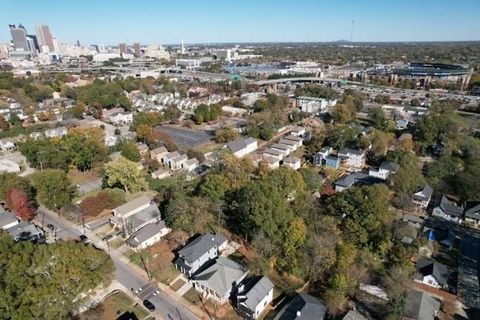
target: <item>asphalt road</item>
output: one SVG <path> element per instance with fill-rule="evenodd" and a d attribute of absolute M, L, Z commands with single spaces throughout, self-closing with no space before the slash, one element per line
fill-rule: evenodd
<path fill-rule="evenodd" d="M 146 299 L 153 303 L 157 310 L 151 315 L 160 314 L 164 319 L 173 320 L 193 320 L 198 319 L 195 315 L 161 290 L 152 283 L 151 283 L 127 264 L 122 261 L 119 256 L 112 252 L 110 255 L 116 268 L 114 274 L 114 278 L 121 284 L 127 288 L 131 289 L 130 293 L 139 297 L 142 301 Z M 81 226 L 76 226 L 55 214 L 44 209 L 40 208 L 37 218 L 37 222 L 41 224 L 43 219 L 44 225 L 51 224 L 55 227 L 57 239 L 76 239 L 83 234 Z M 94 243 L 96 246 L 101 248 L 105 246 L 104 243 Z"/>

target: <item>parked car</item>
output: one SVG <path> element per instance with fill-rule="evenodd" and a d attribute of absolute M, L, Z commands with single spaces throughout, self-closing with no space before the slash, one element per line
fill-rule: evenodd
<path fill-rule="evenodd" d="M 143 303 L 143 304 L 148 310 L 153 311 L 155 310 L 155 306 L 148 300 L 144 300 Z"/>
<path fill-rule="evenodd" d="M 113 235 L 108 235 L 104 237 L 103 236 L 102 241 L 107 242 L 111 240 L 112 238 L 113 240 Z"/>

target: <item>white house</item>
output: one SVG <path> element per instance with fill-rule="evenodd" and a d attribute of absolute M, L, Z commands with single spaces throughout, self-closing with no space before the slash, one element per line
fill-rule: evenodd
<path fill-rule="evenodd" d="M 109 120 L 112 124 L 117 125 L 129 124 L 133 122 L 133 114 L 130 112 L 117 112 L 119 113 L 115 113 L 109 116 Z"/>
<path fill-rule="evenodd" d="M 327 99 L 314 97 L 303 96 L 299 96 L 298 98 L 297 96 L 296 103 L 297 107 L 301 109 L 301 111 L 309 113 L 323 112 L 327 110 L 328 104 L 329 104 Z"/>
<path fill-rule="evenodd" d="M 50 129 L 45 131 L 45 134 L 46 138 L 61 137 L 67 135 L 68 131 L 69 130 L 65 127 L 57 127 L 59 128 Z"/>
<path fill-rule="evenodd" d="M 146 196 L 141 196 L 130 201 L 112 210 L 112 217 L 110 218 L 110 222 L 124 231 L 128 235 L 129 235 L 140 229 L 150 223 L 159 221 L 161 217 L 159 210 L 156 204 L 151 202 L 150 198 Z"/>
<path fill-rule="evenodd" d="M 452 221 L 457 223 L 461 223 L 463 215 L 464 208 L 456 203 L 454 199 L 452 199 L 445 195 L 443 195 L 440 202 L 439 206 L 435 207 L 432 212 L 432 216 L 439 217 L 449 221 Z"/>
<path fill-rule="evenodd" d="M 429 258 L 422 257 L 417 260 L 416 266 L 417 272 L 415 280 L 436 288 L 446 288 L 449 275 L 449 271 L 447 266 L 440 263 Z"/>
<path fill-rule="evenodd" d="M 257 145 L 257 140 L 253 138 L 242 138 L 240 137 L 228 143 L 227 143 L 225 147 L 229 149 L 236 157 L 240 158 L 256 150 L 258 146 Z"/>
<path fill-rule="evenodd" d="M 273 293 L 274 285 L 267 276 L 256 276 L 241 284 L 238 289 L 237 300 L 237 308 L 240 314 L 246 319 L 257 319 L 265 309 L 267 305 L 271 303 L 273 299 Z"/>
<path fill-rule="evenodd" d="M 188 157 L 186 154 L 182 154 L 172 159 L 168 162 L 169 167 L 174 171 L 179 170 L 183 168 L 183 164 L 185 164 L 188 159 Z"/>
<path fill-rule="evenodd" d="M 476 201 L 470 201 L 466 203 L 464 214 L 465 216 L 465 222 L 467 222 L 475 225 L 478 227 L 480 224 L 480 202 Z"/>
<path fill-rule="evenodd" d="M 191 158 L 181 164 L 182 169 L 188 172 L 190 172 L 194 170 L 198 167 L 199 163 L 199 161 L 195 158 Z"/>
<path fill-rule="evenodd" d="M 301 160 L 300 158 L 291 156 L 283 160 L 283 165 L 284 165 L 288 166 L 294 170 L 296 170 L 300 169 L 301 165 Z"/>
<path fill-rule="evenodd" d="M 155 179 L 162 179 L 170 176 L 171 174 L 170 172 L 164 169 L 160 168 L 159 169 L 151 173 L 152 178 Z"/>
<path fill-rule="evenodd" d="M 169 233 L 171 230 L 165 226 L 165 222 L 163 220 L 148 224 L 135 232 L 127 239 L 126 243 L 136 251 L 139 251 L 151 246 L 160 241 L 162 237 Z"/>
<path fill-rule="evenodd" d="M 173 151 L 175 152 L 169 152 L 165 154 L 161 157 L 161 161 L 160 162 L 166 165 L 170 166 L 169 164 L 171 160 L 181 155 L 180 154 L 178 151 Z"/>
<path fill-rule="evenodd" d="M 228 242 L 226 238 L 219 234 L 212 234 L 208 233 L 200 236 L 191 241 L 178 251 L 178 256 L 174 262 L 175 267 L 183 273 L 189 276 L 191 276 L 208 261 L 216 258 L 221 251 L 225 250 Z"/>
<path fill-rule="evenodd" d="M 348 148 L 344 148 L 338 152 L 338 156 L 341 160 L 341 164 L 347 167 L 358 168 L 362 168 L 365 164 L 365 152 L 361 150 L 357 150 Z"/>
<path fill-rule="evenodd" d="M 19 224 L 19 222 L 15 215 L 11 212 L 7 211 L 4 211 L 0 204 L 0 229 L 5 230 L 6 230 L 10 228 Z"/>
<path fill-rule="evenodd" d="M 168 153 L 168 150 L 164 147 L 162 146 L 151 151 L 150 153 L 151 159 L 158 161 L 160 163 L 162 162 L 162 158 Z"/>
<path fill-rule="evenodd" d="M 281 152 L 283 156 L 288 156 L 292 151 L 292 146 L 276 143 L 277 144 L 273 144 L 269 147 L 272 149 L 277 150 Z"/>
<path fill-rule="evenodd" d="M 264 156 L 263 159 L 270 169 L 275 169 L 279 167 L 280 165 L 280 159 L 274 156 Z"/>
<path fill-rule="evenodd" d="M 0 160 L 0 173 L 6 172 L 9 173 L 19 173 L 20 171 L 20 166 L 16 163 L 8 159 L 4 159 Z"/>
<path fill-rule="evenodd" d="M 286 139 L 280 139 L 278 142 L 279 144 L 286 145 L 290 147 L 291 147 L 292 152 L 296 151 L 298 148 L 298 143 L 295 141 L 290 140 Z"/>
<path fill-rule="evenodd" d="M 303 139 L 300 137 L 295 136 L 291 135 L 287 135 L 289 136 L 284 136 L 284 138 L 282 139 L 295 142 L 297 145 L 297 147 L 301 147 L 303 144 Z"/>
<path fill-rule="evenodd" d="M 426 210 L 429 204 L 431 197 L 433 193 L 433 190 L 427 183 L 423 188 L 412 195 L 412 201 L 417 208 L 417 209 L 422 210 Z"/>
<path fill-rule="evenodd" d="M 284 157 L 284 153 L 278 150 L 269 148 L 269 149 L 264 150 L 262 154 L 263 159 L 265 159 L 271 157 L 277 158 L 278 160 L 282 160 Z"/>
<path fill-rule="evenodd" d="M 0 149 L 3 151 L 13 151 L 16 147 L 15 143 L 11 141 L 7 140 L 3 139 L 5 140 L 0 140 Z"/>
<path fill-rule="evenodd" d="M 386 161 L 382 162 L 378 169 L 369 168 L 369 175 L 373 177 L 385 180 L 392 174 L 396 173 L 398 171 L 399 167 L 397 163 L 389 161 Z"/>
<path fill-rule="evenodd" d="M 306 132 L 305 128 L 300 126 L 295 126 L 290 132 L 291 135 L 293 136 L 302 137 L 305 133 Z"/>

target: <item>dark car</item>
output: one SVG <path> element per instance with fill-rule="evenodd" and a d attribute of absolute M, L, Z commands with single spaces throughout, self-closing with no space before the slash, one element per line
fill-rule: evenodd
<path fill-rule="evenodd" d="M 113 235 L 108 235 L 104 237 L 103 236 L 102 241 L 107 242 L 111 240 L 112 238 L 113 240 Z"/>
<path fill-rule="evenodd" d="M 47 228 L 51 230 L 52 231 L 54 231 L 55 227 L 53 224 L 47 224 Z"/>
<path fill-rule="evenodd" d="M 82 243 L 88 243 L 89 241 L 88 237 L 85 235 L 80 235 L 79 238 Z"/>
<path fill-rule="evenodd" d="M 154 307 L 153 303 L 148 300 L 145 300 L 144 299 L 143 304 L 148 310 L 153 311 L 155 310 L 155 305 Z"/>

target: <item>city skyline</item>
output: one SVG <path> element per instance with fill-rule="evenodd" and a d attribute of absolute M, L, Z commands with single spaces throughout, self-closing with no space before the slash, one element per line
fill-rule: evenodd
<path fill-rule="evenodd" d="M 116 45 L 126 42 L 130 47 L 135 41 L 144 44 L 156 42 L 165 44 L 194 43 L 303 42 L 328 42 L 342 40 L 352 40 L 356 42 L 403 42 L 438 41 L 471 41 L 480 40 L 480 23 L 474 14 L 480 10 L 480 1 L 462 0 L 452 3 L 446 0 L 417 2 L 410 0 L 394 3 L 371 0 L 361 2 L 345 1 L 340 4 L 320 1 L 300 0 L 293 3 L 286 1 L 248 1 L 232 4 L 214 0 L 202 3 L 190 1 L 181 4 L 148 2 L 141 6 L 125 2 L 104 1 L 100 3 L 68 3 L 53 1 L 39 3 L 27 0 L 20 3 L 13 1 L 4 1 L 0 18 L 6 24 L 0 28 L 0 42 L 7 42 L 11 40 L 8 24 L 23 24 L 31 33 L 37 25 L 48 25 L 52 34 L 62 42 L 75 43 L 78 39 L 83 45 L 98 44 Z"/>

